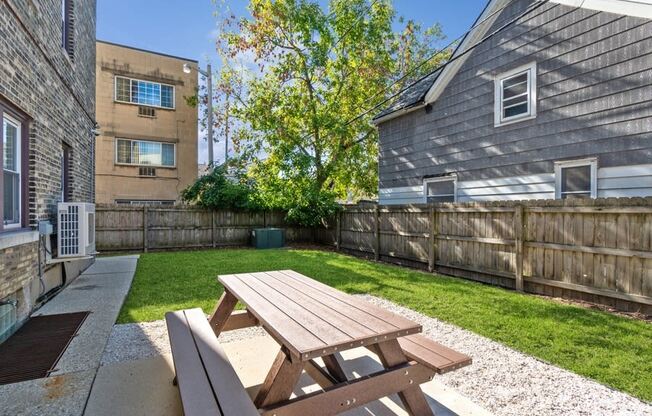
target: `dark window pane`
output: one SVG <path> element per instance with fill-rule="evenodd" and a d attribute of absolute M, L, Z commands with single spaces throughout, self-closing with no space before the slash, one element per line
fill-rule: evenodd
<path fill-rule="evenodd" d="M 563 168 L 562 167 L 561 191 L 562 193 L 571 192 L 590 192 L 591 188 L 591 168 L 591 165 Z"/>
<path fill-rule="evenodd" d="M 172 144 L 162 144 L 162 165 L 165 166 L 174 166 L 175 163 L 174 158 L 174 145 Z"/>
<path fill-rule="evenodd" d="M 17 224 L 20 219 L 20 174 L 4 170 L 3 175 L 3 203 L 4 215 L 3 222 L 5 225 L 10 224 Z"/>
<path fill-rule="evenodd" d="M 589 191 L 588 193 L 572 193 L 562 194 L 562 199 L 590 199 L 591 195 Z"/>
<path fill-rule="evenodd" d="M 436 203 L 441 202 L 454 202 L 454 197 L 453 195 L 449 195 L 447 196 L 429 196 L 427 199 L 428 202 Z"/>
<path fill-rule="evenodd" d="M 519 95 L 525 94 L 527 91 L 527 83 L 526 81 L 519 84 L 516 84 L 508 88 L 509 87 L 504 87 L 503 90 L 503 98 L 506 99 Z"/>
<path fill-rule="evenodd" d="M 427 182 L 427 196 L 440 195 L 445 195 L 454 194 L 454 180 L 447 180 L 445 181 Z"/>
<path fill-rule="evenodd" d="M 174 107 L 173 98 L 173 87 L 171 86 L 162 85 L 161 88 L 161 106 L 167 108 L 172 108 Z"/>
<path fill-rule="evenodd" d="M 528 113 L 528 105 L 526 101 L 525 103 L 508 108 L 504 110 L 504 114 L 503 118 L 508 118 Z"/>
<path fill-rule="evenodd" d="M 508 88 L 512 87 L 517 84 L 523 83 L 527 81 L 528 73 L 529 72 L 525 72 L 525 73 L 519 75 L 508 79 L 504 81 L 503 82 L 503 86 L 504 88 Z"/>

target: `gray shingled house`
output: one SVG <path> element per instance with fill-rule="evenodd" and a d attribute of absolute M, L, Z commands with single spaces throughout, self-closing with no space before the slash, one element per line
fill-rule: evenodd
<path fill-rule="evenodd" d="M 375 117 L 380 139 L 379 172 L 379 200 L 383 205 L 427 202 L 652 196 L 652 0 L 491 0 L 455 52 L 449 64 L 406 91 L 392 106 Z"/>

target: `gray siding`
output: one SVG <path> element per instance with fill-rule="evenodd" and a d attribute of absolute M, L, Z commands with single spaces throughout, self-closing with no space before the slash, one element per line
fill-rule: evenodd
<path fill-rule="evenodd" d="M 554 172 L 554 161 L 596 156 L 599 168 L 652 163 L 652 22 L 645 19 L 565 6 L 551 3 L 543 6 L 481 46 L 475 49 L 429 112 L 419 110 L 380 124 L 380 149 L 379 172 L 381 194 L 383 189 L 421 186 L 424 176 L 457 173 L 459 182 L 530 175 L 548 175 Z M 494 128 L 494 76 L 533 61 L 537 62 L 537 118 Z M 504 11 L 496 24 L 496 28 L 528 6 L 531 0 L 518 0 Z M 461 186 L 457 196 L 462 200 L 465 195 Z"/>

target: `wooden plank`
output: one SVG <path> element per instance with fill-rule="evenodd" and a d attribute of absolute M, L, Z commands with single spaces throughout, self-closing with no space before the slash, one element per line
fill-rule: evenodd
<path fill-rule="evenodd" d="M 165 313 L 165 317 L 175 369 L 177 382 L 179 389 L 184 413 L 188 415 L 209 416 L 222 415 L 193 339 L 186 317 L 183 311 Z"/>
<path fill-rule="evenodd" d="M 214 310 L 209 319 L 209 323 L 216 336 L 219 336 L 226 324 L 230 316 L 234 310 L 238 300 L 229 290 L 225 290 L 219 300 Z"/>
<path fill-rule="evenodd" d="M 319 391 L 301 396 L 284 403 L 261 409 L 261 414 L 265 416 L 287 416 L 314 415 L 317 408 L 319 416 L 328 416 L 335 415 L 366 404 L 412 386 L 421 392 L 418 385 L 428 381 L 432 379 L 433 373 L 431 369 L 417 363 L 412 362 L 406 364 L 398 365 L 386 370 L 366 376 Z"/>
<path fill-rule="evenodd" d="M 624 249 L 604 247 L 575 246 L 567 244 L 561 244 L 537 242 L 525 242 L 525 246 L 530 247 L 547 249 L 552 250 L 571 251 L 615 256 L 626 257 L 637 257 L 641 258 L 652 259 L 652 252 Z"/>
<path fill-rule="evenodd" d="M 378 206 L 376 206 L 374 210 L 374 228 L 375 226 L 374 233 L 374 258 L 377 262 L 380 257 L 380 216 Z"/>
<path fill-rule="evenodd" d="M 239 311 L 233 311 L 226 321 L 225 325 L 223 327 L 221 332 L 251 327 L 260 325 L 255 316 L 252 315 L 249 311 L 245 310 L 241 310 Z"/>
<path fill-rule="evenodd" d="M 513 212 L 515 208 L 507 207 L 487 207 L 489 206 L 483 207 L 454 207 L 446 206 L 448 207 L 437 208 L 437 211 L 441 213 L 452 213 L 473 212 L 475 213 L 480 212 L 484 213 L 505 212 Z"/>
<path fill-rule="evenodd" d="M 184 311 L 187 321 L 207 375 L 209 379 L 223 415 L 228 416 L 259 416 L 258 411 L 252 401 L 222 348 L 219 344 L 202 310 L 198 308 Z"/>
<path fill-rule="evenodd" d="M 492 270 L 487 268 L 477 268 L 465 266 L 464 265 L 452 264 L 441 262 L 436 262 L 436 266 L 445 267 L 453 269 L 457 269 L 466 271 L 480 274 L 493 275 L 510 279 L 515 279 L 514 273 L 496 270 Z"/>
<path fill-rule="evenodd" d="M 258 408 L 275 405 L 280 402 L 287 400 L 291 395 L 299 379 L 304 367 L 304 363 L 300 362 L 293 362 L 285 353 L 282 348 L 278 354 L 258 393 L 254 403 Z"/>
<path fill-rule="evenodd" d="M 346 313 L 346 305 L 338 301 L 330 301 L 312 287 L 301 282 L 290 279 L 278 272 L 266 272 L 265 274 L 275 281 L 278 284 L 277 289 L 286 293 L 304 308 L 311 310 L 318 314 L 321 318 L 340 328 L 348 335 L 353 338 L 358 338 L 376 335 L 377 332 L 369 328 L 370 321 L 374 318 L 362 313 Z M 391 331 L 397 328 L 388 324 L 380 320 L 376 324 L 382 325 Z"/>
<path fill-rule="evenodd" d="M 330 387 L 339 383 L 328 371 L 320 366 L 313 360 L 305 361 L 304 369 L 309 376 L 322 388 L 326 388 Z"/>
<path fill-rule="evenodd" d="M 428 244 L 428 254 L 429 252 L 428 261 L 428 270 L 431 272 L 435 271 L 436 253 L 437 248 L 435 244 L 437 232 L 437 227 L 436 210 L 432 206 L 429 211 L 429 220 L 430 228 Z"/>
<path fill-rule="evenodd" d="M 266 299 L 272 304 L 281 306 L 281 308 L 287 316 L 299 324 L 327 345 L 347 343 L 355 340 L 355 338 L 349 335 L 342 329 L 322 317 L 319 313 L 306 306 L 302 306 L 300 298 L 296 299 L 280 288 L 275 285 L 276 281 L 274 279 L 264 278 L 268 275 L 260 273 L 251 273 L 253 274 L 239 275 L 242 281 Z"/>
<path fill-rule="evenodd" d="M 556 207 L 528 207 L 525 208 L 527 212 L 538 213 L 581 213 L 604 214 L 619 214 L 623 213 L 636 214 L 648 214 L 652 213 L 652 206 L 648 207 L 598 207 L 600 206 L 592 207 L 562 207 L 564 206 Z"/>
<path fill-rule="evenodd" d="M 342 367 L 341 363 L 341 359 L 339 353 L 335 353 L 321 357 L 329 373 L 333 378 L 339 382 L 345 382 L 348 378 L 345 372 Z"/>
<path fill-rule="evenodd" d="M 510 246 L 515 244 L 515 240 L 511 239 L 494 238 L 478 237 L 471 237 L 455 235 L 439 235 L 436 237 L 438 240 L 457 241 L 461 241 L 476 242 L 488 244 L 499 245 L 510 245 Z"/>
<path fill-rule="evenodd" d="M 393 326 L 398 330 L 402 332 L 402 336 L 406 335 L 413 330 L 421 331 L 421 325 L 370 303 L 344 293 L 313 279 L 311 279 L 292 270 L 281 270 L 280 273 L 311 286 L 316 290 L 333 299 L 336 299 L 346 304 L 351 311 L 359 310 L 364 312 L 368 315 L 373 316 Z"/>
<path fill-rule="evenodd" d="M 243 303 L 247 306 L 247 310 L 251 312 L 259 321 L 266 331 L 280 343 L 287 347 L 297 358 L 301 357 L 302 351 L 317 348 L 323 348 L 327 346 L 326 344 L 303 327 L 282 311 L 282 306 L 272 304 L 265 298 L 242 282 L 237 275 L 223 275 L 219 277 L 219 281 Z"/>
<path fill-rule="evenodd" d="M 524 211 L 522 206 L 518 206 L 515 210 L 513 220 L 513 232 L 515 239 L 515 263 L 514 267 L 515 273 L 515 289 L 518 291 L 523 291 L 523 270 L 524 256 L 523 247 L 524 239 Z"/>
<path fill-rule="evenodd" d="M 148 219 L 149 215 L 148 214 L 148 208 L 147 206 L 143 206 L 143 220 L 142 218 L 143 224 L 143 252 L 147 253 L 148 251 Z"/>
<path fill-rule="evenodd" d="M 451 349 L 421 335 L 410 335 L 412 336 L 402 337 L 398 339 L 399 344 L 408 358 L 418 362 L 431 368 L 440 374 L 452 371 L 471 364 L 472 360 L 471 357 Z"/>
<path fill-rule="evenodd" d="M 340 251 L 341 245 L 341 220 L 342 212 L 338 211 L 336 219 L 336 250 Z"/>
<path fill-rule="evenodd" d="M 587 293 L 594 295 L 602 296 L 617 299 L 640 303 L 648 305 L 652 305 L 652 297 L 643 296 L 618 292 L 614 290 L 595 288 L 572 283 L 556 281 L 534 276 L 524 278 L 526 282 L 536 283 L 553 287 Z"/>
<path fill-rule="evenodd" d="M 415 415 L 424 416 L 429 415 L 434 416 L 434 415 L 421 389 L 418 384 L 415 385 L 411 383 L 407 388 L 400 390 L 398 394 L 405 408 L 410 415 Z M 407 358 L 403 352 L 397 340 L 391 340 L 376 344 L 379 359 L 386 369 L 407 363 Z"/>

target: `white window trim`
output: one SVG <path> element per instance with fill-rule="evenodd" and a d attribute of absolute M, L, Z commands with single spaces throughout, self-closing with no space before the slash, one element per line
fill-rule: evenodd
<path fill-rule="evenodd" d="M 3 220 L 3 230 L 15 229 L 22 228 L 23 214 L 23 197 L 22 193 L 23 189 L 22 154 L 22 123 L 17 120 L 6 113 L 3 113 L 3 122 L 1 135 L 0 139 L 4 139 L 4 123 L 8 123 L 17 128 L 16 146 L 17 154 L 17 172 L 19 176 L 19 191 L 18 200 L 19 204 L 18 211 L 18 222 L 14 224 L 4 224 L 4 217 Z M 4 157 L 4 155 L 0 153 L 0 157 Z"/>
<path fill-rule="evenodd" d="M 591 170 L 591 174 L 590 197 L 593 199 L 597 198 L 597 158 L 584 158 L 586 159 L 581 159 L 565 161 L 559 161 L 555 162 L 555 199 L 561 199 L 561 191 L 562 169 L 564 168 L 584 166 L 590 166 Z"/>
<path fill-rule="evenodd" d="M 453 198 L 454 198 L 453 202 L 457 202 L 457 175 L 455 174 L 440 177 L 424 178 L 423 183 L 423 199 L 424 203 L 428 203 L 428 184 L 438 182 L 453 181 Z"/>
<path fill-rule="evenodd" d="M 535 61 L 531 63 L 515 68 L 507 72 L 501 73 L 494 78 L 494 127 L 503 126 L 518 122 L 535 118 L 537 114 L 537 66 Z M 528 79 L 528 113 L 506 118 L 503 118 L 503 90 L 502 85 L 504 81 L 515 76 L 520 75 L 525 72 L 529 72 Z"/>
<path fill-rule="evenodd" d="M 176 143 L 167 142 L 163 141 L 147 140 L 139 139 L 133 139 L 121 137 L 115 137 L 114 150 L 115 155 L 114 160 L 115 165 L 124 166 L 151 167 L 165 169 L 177 169 L 177 147 Z M 163 144 L 173 145 L 174 149 L 174 165 L 159 165 L 149 164 L 127 163 L 118 162 L 118 140 L 124 140 L 132 142 L 143 142 Z"/>
<path fill-rule="evenodd" d="M 120 103 L 141 106 L 156 108 L 164 110 L 176 110 L 176 89 L 174 85 L 152 81 L 116 75 L 114 78 L 114 101 Z M 159 105 L 155 105 L 138 103 L 130 101 L 119 100 L 117 96 L 117 78 L 125 79 L 130 81 L 130 93 L 131 91 L 131 82 L 133 81 L 146 82 L 163 86 L 168 86 L 172 88 L 172 107 L 166 107 Z"/>

